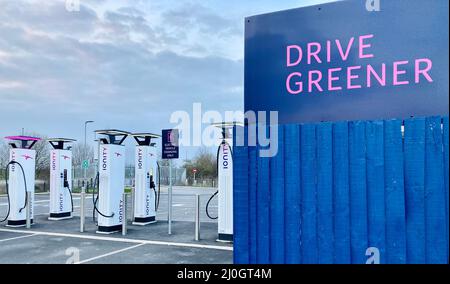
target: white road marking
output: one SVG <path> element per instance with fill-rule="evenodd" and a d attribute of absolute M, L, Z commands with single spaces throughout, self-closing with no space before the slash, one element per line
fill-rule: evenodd
<path fill-rule="evenodd" d="M 77 234 L 55 233 L 51 232 L 35 231 L 31 231 L 11 229 L 0 229 L 0 231 L 6 232 L 25 233 L 33 233 L 37 235 L 50 236 L 63 237 L 85 239 L 107 241 L 126 243 L 147 244 L 154 245 L 175 246 L 180 247 L 199 248 L 208 249 L 229 251 L 233 251 L 233 247 L 208 245 L 196 244 L 187 243 L 171 242 L 157 241 L 137 239 L 130 239 L 109 237 L 101 236 L 85 235 Z"/>
<path fill-rule="evenodd" d="M 139 244 L 137 245 L 136 245 L 122 249 L 114 251 L 101 255 L 94 257 L 81 261 L 74 263 L 77 264 L 81 264 L 89 262 L 102 258 L 117 254 L 145 245 L 146 244 Z"/>
<path fill-rule="evenodd" d="M 1 239 L 0 242 L 5 242 L 7 241 L 20 239 L 25 238 L 31 237 L 36 235 L 38 234 L 33 234 L 35 233 L 23 236 L 14 237 L 6 239 Z"/>
<path fill-rule="evenodd" d="M 44 203 L 48 203 L 51 201 L 49 200 L 38 200 L 33 203 L 35 204 Z M 0 203 L 0 206 L 4 206 L 8 205 L 8 203 Z M 74 197 L 73 200 L 79 200 L 82 198 L 80 197 Z M 90 196 L 86 196 L 85 199 L 91 198 Z"/>

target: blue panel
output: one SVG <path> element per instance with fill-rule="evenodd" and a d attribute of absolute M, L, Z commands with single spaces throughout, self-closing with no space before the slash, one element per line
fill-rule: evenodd
<path fill-rule="evenodd" d="M 257 235 L 257 263 L 262 264 L 270 264 L 270 243 L 269 239 L 270 231 L 270 179 L 269 162 L 269 158 L 258 157 L 258 173 L 257 196 Z"/>
<path fill-rule="evenodd" d="M 405 233 L 406 229 L 405 220 L 405 201 L 403 163 L 403 145 L 401 128 L 402 124 L 402 120 L 390 120 L 385 122 L 385 130 L 384 135 L 385 143 L 385 172 L 386 216 L 386 243 L 387 263 L 394 264 L 401 264 L 406 263 L 406 237 Z"/>
<path fill-rule="evenodd" d="M 333 125 L 333 176 L 334 210 L 334 227 L 335 249 L 335 263 L 340 264 L 347 264 L 351 263 L 350 243 L 350 203 L 349 180 L 349 164 L 348 131 L 348 122 L 340 122 Z"/>
<path fill-rule="evenodd" d="M 301 248 L 302 260 L 303 264 L 314 264 L 318 263 L 317 225 L 317 219 L 316 215 L 317 209 L 316 184 L 317 171 L 316 158 L 316 126 L 313 124 L 306 124 L 301 126 L 301 185 L 302 189 L 301 193 L 302 201 L 302 211 L 301 209 L 302 218 L 301 222 L 302 232 L 301 236 L 302 244 Z"/>
<path fill-rule="evenodd" d="M 443 141 L 441 124 L 441 120 L 438 116 L 426 119 L 426 157 L 425 174 L 426 178 L 425 183 L 425 193 L 426 199 L 425 203 L 426 211 L 426 238 L 427 252 L 426 259 L 427 263 L 436 264 L 443 264 L 448 262 L 448 244 L 446 236 L 446 226 L 442 225 L 446 222 L 446 214 L 444 180 Z"/>
<path fill-rule="evenodd" d="M 301 253 L 300 249 L 301 239 L 301 187 L 300 178 L 301 174 L 300 169 L 300 127 L 297 125 L 286 125 L 285 128 L 285 205 L 286 216 L 285 218 L 286 224 L 286 263 L 291 264 L 301 264 Z"/>
<path fill-rule="evenodd" d="M 366 122 L 367 163 L 367 179 L 368 233 L 368 243 L 369 247 L 375 247 L 379 249 L 381 257 L 380 262 L 385 264 L 385 221 L 385 198 L 384 175 L 384 126 L 383 121 Z"/>
<path fill-rule="evenodd" d="M 254 145 L 249 148 L 249 189 L 249 245 L 250 243 L 249 252 L 249 259 L 251 265 L 257 263 L 257 199 L 257 162 L 257 149 Z"/>
<path fill-rule="evenodd" d="M 446 215 L 447 237 L 447 243 L 449 243 L 449 189 L 449 117 L 445 117 L 443 120 L 444 130 L 444 142 L 443 140 L 444 146 L 444 179 L 445 183 L 446 203 Z"/>
<path fill-rule="evenodd" d="M 366 174 L 365 127 L 365 122 L 351 122 L 349 126 L 349 157 L 350 189 L 350 201 L 351 223 L 351 253 L 352 263 L 357 264 L 364 264 L 366 261 L 366 251 L 368 247 L 367 209 Z"/>
<path fill-rule="evenodd" d="M 234 179 L 233 188 L 234 186 L 233 194 L 233 208 L 234 246 L 234 264 L 248 264 L 250 260 L 249 257 L 249 215 L 248 206 L 249 202 L 248 185 L 248 146 L 233 146 L 233 181 Z M 236 131 L 233 132 L 236 136 Z"/>
<path fill-rule="evenodd" d="M 425 242 L 425 194 L 424 190 L 425 184 L 425 119 L 408 119 L 405 123 L 404 153 L 405 157 L 405 181 L 406 203 L 407 256 L 407 262 L 413 264 L 422 264 L 426 262 L 425 255 L 426 255 Z"/>
<path fill-rule="evenodd" d="M 332 264 L 334 261 L 334 248 L 333 217 L 333 196 L 332 151 L 332 123 L 322 123 L 317 125 L 317 158 L 318 164 L 317 205 L 317 219 L 319 259 L 319 264 Z"/>
<path fill-rule="evenodd" d="M 448 81 L 449 41 L 449 33 L 447 28 L 449 20 L 449 0 L 424 1 L 420 0 L 381 0 L 382 12 L 367 12 L 365 0 L 337 1 L 337 2 L 250 17 L 246 19 L 245 44 L 245 110 L 264 111 L 279 111 L 279 123 L 298 123 L 330 121 L 403 118 L 412 116 L 449 115 L 449 85 Z M 416 82 L 415 61 L 429 58 L 432 63 L 431 82 L 421 75 Z M 381 74 L 382 64 L 386 64 L 386 83 L 381 85 L 374 77 L 370 85 L 367 79 L 368 65 L 372 66 L 377 73 Z M 394 62 L 407 60 L 409 64 L 397 66 L 406 73 L 398 77 L 403 84 L 395 84 L 394 79 Z M 359 36 L 374 36 L 361 41 L 371 46 L 363 51 L 371 55 L 362 59 L 359 50 Z M 296 48 L 292 49 L 290 61 L 293 66 L 288 66 L 287 47 L 293 45 L 300 46 L 302 57 Z M 308 56 L 308 43 L 312 52 L 320 48 L 317 61 L 314 56 Z M 348 71 L 356 77 L 351 85 L 346 81 Z M 320 77 L 318 84 L 322 90 L 310 83 L 311 79 Z M 301 93 L 290 94 L 287 85 Z M 342 56 L 351 41 L 348 57 Z M 319 71 L 320 75 L 309 76 L 311 71 Z M 289 75 L 300 72 L 301 76 L 296 75 L 289 80 Z M 330 75 L 331 68 L 341 68 Z M 331 49 L 326 48 L 329 40 Z M 340 40 L 340 45 L 336 44 L 336 40 Z M 349 71 L 347 67 L 356 67 Z M 298 58 L 300 64 L 295 64 Z M 338 79 L 330 83 L 333 78 Z"/>
<path fill-rule="evenodd" d="M 271 212 L 270 217 L 270 241 L 271 263 L 276 264 L 281 264 L 285 262 L 285 242 L 284 219 L 284 213 L 285 209 L 284 202 L 284 148 L 284 131 L 283 127 L 279 127 L 278 132 L 278 153 L 270 160 L 271 184 L 271 189 L 270 191 L 271 195 L 270 206 Z"/>

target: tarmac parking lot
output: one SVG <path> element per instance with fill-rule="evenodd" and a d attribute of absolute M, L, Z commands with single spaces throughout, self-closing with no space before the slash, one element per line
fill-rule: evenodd
<path fill-rule="evenodd" d="M 223 264 L 232 263 L 232 244 L 221 243 L 216 241 L 217 235 L 217 220 L 210 220 L 205 213 L 205 208 L 207 200 L 216 189 L 174 188 L 172 234 L 168 236 L 168 200 L 167 189 L 163 188 L 160 200 L 160 206 L 157 216 L 157 223 L 142 227 L 129 224 L 126 237 L 119 233 L 108 235 L 95 234 L 96 226 L 92 218 L 92 195 L 86 196 L 86 219 L 85 232 L 80 234 L 80 195 L 74 193 L 74 217 L 68 220 L 48 221 L 49 199 L 49 194 L 35 194 L 35 212 L 34 223 L 30 229 L 22 228 L 10 228 L 1 223 L 0 228 L 0 264 L 48 263 L 53 264 L 75 263 L 80 264 L 108 263 L 127 264 Z M 195 241 L 194 237 L 195 227 L 195 194 L 201 194 L 201 230 L 200 241 Z M 0 196 L 0 219 L 5 216 L 8 204 L 6 196 Z M 211 202 L 210 209 L 211 215 L 217 216 L 217 197 Z M 128 213 L 132 207 L 129 201 Z"/>

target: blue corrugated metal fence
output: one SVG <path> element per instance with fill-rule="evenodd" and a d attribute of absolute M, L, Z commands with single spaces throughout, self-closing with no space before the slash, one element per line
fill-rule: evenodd
<path fill-rule="evenodd" d="M 271 158 L 259 158 L 259 146 L 246 146 L 234 147 L 234 263 L 366 263 L 368 257 L 365 253 L 370 246 L 379 249 L 381 263 L 448 263 L 449 228 L 449 158 L 449 118 L 431 117 L 404 120 L 364 121 L 291 125 L 279 126 L 278 145 L 278 154 Z"/>

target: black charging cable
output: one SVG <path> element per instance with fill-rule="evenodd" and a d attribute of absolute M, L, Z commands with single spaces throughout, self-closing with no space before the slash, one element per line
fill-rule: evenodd
<path fill-rule="evenodd" d="M 73 197 L 71 189 L 69 185 L 67 184 L 68 185 L 64 187 L 68 190 L 70 196 L 71 204 L 71 212 L 74 212 L 73 199 Z"/>
<path fill-rule="evenodd" d="M 158 211 L 160 201 L 161 189 L 161 168 L 158 162 L 157 161 L 158 175 L 158 187 L 157 202 L 155 207 L 155 211 Z M 155 195 L 155 199 L 156 201 L 156 197 Z"/>
<path fill-rule="evenodd" d="M 99 198 L 99 191 L 100 193 L 99 186 L 99 174 L 98 172 L 96 176 L 95 183 L 97 188 L 98 194 L 97 192 L 97 197 L 95 197 L 95 192 L 94 188 L 92 193 L 93 207 L 94 205 L 93 212 L 93 222 L 97 224 L 95 216 L 95 212 L 96 212 L 100 215 L 106 218 L 110 218 L 114 217 L 114 213 L 113 213 L 110 215 L 103 214 L 98 208 L 97 206 Z"/>
<path fill-rule="evenodd" d="M 233 153 L 230 144 L 224 140 L 223 140 L 221 144 L 219 146 L 217 152 L 216 161 L 216 165 L 217 175 L 219 172 L 219 163 L 220 151 L 222 146 L 227 145 L 230 151 L 231 158 L 233 158 Z M 209 207 L 210 203 L 214 198 L 214 197 L 218 195 L 219 191 L 218 189 L 209 199 L 206 205 L 206 214 L 210 219 L 214 220 L 218 219 L 218 215 L 217 217 L 212 217 L 209 212 Z"/>
<path fill-rule="evenodd" d="M 18 165 L 21 170 L 23 176 L 25 193 L 25 200 L 24 205 L 21 209 L 20 207 L 19 213 L 21 213 L 26 207 L 28 203 L 27 186 L 25 174 L 23 167 L 21 164 L 15 161 L 11 161 L 6 165 L 5 170 L 5 179 L 6 191 L 8 203 L 8 208 L 7 213 L 5 218 L 0 221 L 0 223 L 5 222 L 8 218 L 10 214 L 10 207 L 11 209 L 9 190 L 9 167 L 12 165 Z"/>

